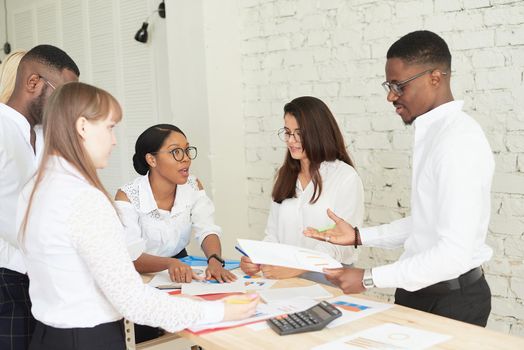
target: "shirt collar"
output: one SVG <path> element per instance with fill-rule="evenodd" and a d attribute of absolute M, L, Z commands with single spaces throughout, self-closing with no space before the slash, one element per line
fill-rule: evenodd
<path fill-rule="evenodd" d="M 460 100 L 445 103 L 423 114 L 416 118 L 413 124 L 415 128 L 415 132 L 418 137 L 423 136 L 431 127 L 434 123 L 448 116 L 452 115 L 456 112 L 462 110 L 463 105 L 464 101 Z"/>
<path fill-rule="evenodd" d="M 146 174 L 139 179 L 139 203 L 140 211 L 144 213 L 148 213 L 154 210 L 158 209 L 156 202 L 154 198 L 149 180 L 149 173 Z"/>
<path fill-rule="evenodd" d="M 337 159 L 333 161 L 324 161 L 320 164 L 319 168 L 319 172 L 322 178 L 325 178 L 329 174 L 332 169 L 336 169 L 337 165 L 340 160 Z M 303 190 L 301 187 L 300 181 L 297 176 L 296 186 L 296 190 L 301 192 L 305 190 L 305 187 Z"/>
<path fill-rule="evenodd" d="M 22 133 L 25 140 L 30 144 L 30 125 L 26 118 L 20 113 L 16 110 L 6 104 L 0 103 L 0 114 L 4 117 L 8 118 L 16 124 L 19 129 Z"/>

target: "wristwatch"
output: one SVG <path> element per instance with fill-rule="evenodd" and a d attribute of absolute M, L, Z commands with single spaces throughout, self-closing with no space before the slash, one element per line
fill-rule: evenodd
<path fill-rule="evenodd" d="M 209 261 L 213 258 L 220 262 L 223 268 L 225 265 L 225 261 L 216 254 L 213 254 L 209 256 L 207 260 L 207 261 L 209 265 Z"/>
<path fill-rule="evenodd" d="M 364 288 L 368 289 L 376 287 L 374 281 L 373 282 L 372 270 L 370 269 L 365 269 L 362 281 L 362 286 L 363 284 Z"/>

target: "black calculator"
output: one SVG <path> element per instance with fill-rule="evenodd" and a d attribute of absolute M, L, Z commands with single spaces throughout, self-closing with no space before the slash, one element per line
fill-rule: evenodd
<path fill-rule="evenodd" d="M 283 315 L 268 319 L 267 322 L 272 329 L 280 335 L 286 335 L 299 333 L 319 330 L 323 328 L 332 321 L 342 315 L 341 311 L 326 301 L 323 301 L 318 304 L 304 311 Z"/>

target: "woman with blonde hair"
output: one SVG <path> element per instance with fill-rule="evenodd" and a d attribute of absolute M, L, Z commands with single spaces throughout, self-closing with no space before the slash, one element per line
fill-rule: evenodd
<path fill-rule="evenodd" d="M 160 327 L 172 332 L 197 324 L 245 318 L 254 313 L 258 299 L 252 296 L 244 297 L 246 304 L 228 304 L 222 301 L 210 302 L 174 297 L 144 284 L 134 268 L 125 243 L 122 226 L 113 202 L 98 177 L 97 170 L 106 167 L 112 149 L 116 143 L 113 128 L 121 119 L 121 108 L 113 96 L 98 88 L 78 82 L 66 84 L 56 90 L 50 98 L 45 110 L 43 123 L 45 140 L 42 162 L 34 178 L 23 189 L 19 202 L 20 245 L 23 249 L 30 282 L 29 292 L 32 302 L 32 312 L 37 321 L 29 350 L 74 349 L 125 349 L 122 316 L 136 323 Z"/>
<path fill-rule="evenodd" d="M 15 86 L 17 71 L 20 61 L 27 51 L 21 50 L 17 50 L 6 56 L 4 60 L 0 66 L 0 103 L 6 103 L 11 96 Z"/>

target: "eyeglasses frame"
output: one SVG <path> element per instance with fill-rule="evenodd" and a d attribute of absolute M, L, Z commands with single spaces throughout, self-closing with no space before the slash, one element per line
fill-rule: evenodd
<path fill-rule="evenodd" d="M 171 153 L 171 154 L 175 160 L 182 163 L 187 155 L 188 159 L 192 160 L 196 159 L 196 158 L 198 154 L 198 150 L 196 146 L 188 146 L 188 147 L 184 149 L 185 148 L 178 147 L 168 151 L 164 151 L 148 152 L 153 155 L 159 153 Z M 180 150 L 183 152 L 183 156 L 181 159 L 177 159 L 175 155 L 175 153 Z M 189 150 L 195 150 L 195 154 L 193 158 L 189 154 Z"/>
<path fill-rule="evenodd" d="M 428 73 L 431 73 L 439 69 L 435 68 L 431 68 L 433 69 L 428 69 L 413 76 L 402 81 L 393 83 L 386 81 L 381 84 L 387 93 L 393 92 L 396 96 L 400 97 L 404 94 L 403 89 L 407 84 L 416 79 Z M 440 71 L 443 75 L 447 75 L 447 72 Z"/>
<path fill-rule="evenodd" d="M 288 131 L 290 130 L 286 128 L 282 128 L 277 131 L 277 135 L 280 137 L 278 138 L 284 142 L 288 142 L 291 138 L 292 137 L 294 138 L 295 142 L 301 143 L 302 138 L 301 131 L 300 129 L 294 129 L 296 130 L 292 133 Z M 282 138 L 281 134 L 284 134 L 284 139 Z M 298 130 L 298 139 L 296 135 L 296 134 Z"/>
<path fill-rule="evenodd" d="M 56 90 L 56 88 L 48 79 L 43 76 L 39 74 L 37 74 L 39 78 L 40 79 L 41 79 L 46 83 L 54 90 Z"/>

